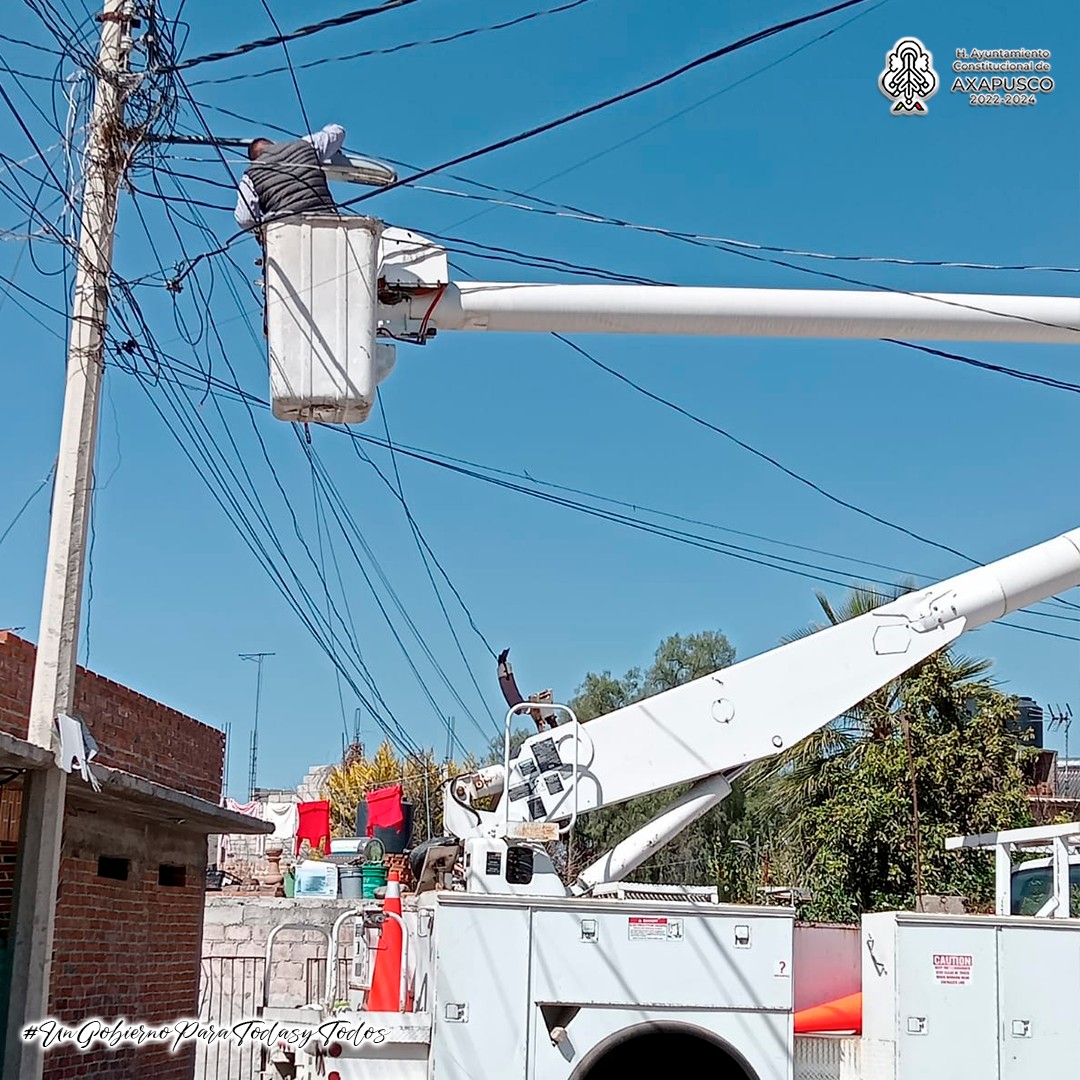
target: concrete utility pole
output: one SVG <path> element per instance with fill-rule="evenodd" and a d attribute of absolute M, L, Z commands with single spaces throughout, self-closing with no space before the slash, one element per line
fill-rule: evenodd
<path fill-rule="evenodd" d="M 86 538 L 91 501 L 100 386 L 104 364 L 104 341 L 115 222 L 124 158 L 121 136 L 133 17 L 131 0 L 105 0 L 101 21 L 98 76 L 85 153 L 84 182 L 77 267 L 69 341 L 65 398 L 52 508 L 48 554 L 29 723 L 29 742 L 54 750 L 55 718 L 73 713 Z M 39 1080 L 44 1060 L 38 1043 L 22 1043 L 23 1028 L 48 1016 L 53 937 L 67 775 L 59 767 L 25 774 L 13 928 L 12 977 L 3 1076 Z"/>

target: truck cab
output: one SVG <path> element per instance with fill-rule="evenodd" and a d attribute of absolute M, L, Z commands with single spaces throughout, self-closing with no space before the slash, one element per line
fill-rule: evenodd
<path fill-rule="evenodd" d="M 1048 857 L 1030 860 L 1017 865 L 1012 872 L 1011 897 L 1011 913 L 1015 915 L 1034 915 L 1042 908 L 1053 893 L 1053 880 L 1052 859 Z M 1080 853 L 1070 855 L 1069 866 L 1070 900 L 1070 917 L 1080 918 Z"/>

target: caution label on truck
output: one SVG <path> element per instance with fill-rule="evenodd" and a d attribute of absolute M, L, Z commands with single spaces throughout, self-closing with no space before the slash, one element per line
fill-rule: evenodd
<path fill-rule="evenodd" d="M 969 954 L 933 954 L 933 963 L 936 977 L 938 982 L 944 985 L 964 985 L 970 981 L 973 962 L 973 956 Z"/>
<path fill-rule="evenodd" d="M 630 940 L 678 941 L 683 939 L 683 920 L 664 917 L 628 917 L 628 936 Z"/>

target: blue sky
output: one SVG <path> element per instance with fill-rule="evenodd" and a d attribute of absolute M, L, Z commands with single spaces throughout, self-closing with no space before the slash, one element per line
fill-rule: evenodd
<path fill-rule="evenodd" d="M 855 8 L 753 46 L 625 103 L 455 170 L 463 177 L 638 223 L 821 252 L 1038 266 L 1079 264 L 1080 11 L 1072 4 L 889 2 Z M 1077 526 L 1075 404 L 1072 395 L 878 342 L 602 337 L 576 339 L 599 359 L 799 471 L 842 498 L 983 561 Z M 102 405 L 87 654 L 92 668 L 233 733 L 230 793 L 244 795 L 256 669 L 237 654 L 266 650 L 258 782 L 293 786 L 310 764 L 335 759 L 358 701 L 259 565 L 162 419 L 163 389 L 111 366 Z M 852 565 L 852 557 L 938 578 L 966 569 L 964 561 L 829 502 L 729 441 L 638 395 L 550 336 L 444 334 L 422 350 L 403 346 L 381 395 L 394 442 L 847 557 L 843 561 L 718 532 L 716 538 L 835 568 L 836 580 L 899 574 Z M 569 697 L 586 672 L 644 663 L 665 634 L 721 628 L 745 658 L 815 617 L 817 582 L 595 520 L 404 456 L 397 462 L 408 507 L 485 637 L 496 650 L 509 646 L 521 687 Z M 590 0 L 576 9 L 461 41 L 297 71 L 311 125 L 344 123 L 351 151 L 428 166 L 612 94 L 814 5 Z M 368 546 L 352 545 L 314 510 L 311 465 L 295 432 L 263 411 L 190 391 L 188 417 L 201 417 L 238 470 L 241 460 L 287 558 L 325 612 L 322 573 L 341 612 L 339 573 L 363 658 L 389 709 L 416 742 L 444 753 L 447 715 L 466 748 L 481 747 L 502 713 L 494 662 L 438 576 L 468 666 L 461 660 L 398 499 L 340 433 L 314 430 L 312 445 Z M 679 284 L 844 288 L 820 277 L 661 238 L 404 188 L 365 204 L 389 223 Z M 1 304 L 0 398 L 6 403 L 0 533 L 47 472 L 56 452 L 63 384 L 63 319 L 18 295 Z M 207 309 L 224 346 L 211 352 L 214 375 L 264 399 L 269 394 L 258 310 L 243 281 L 257 278 L 255 243 L 243 241 L 217 272 L 208 306 L 190 285 L 174 302 L 190 328 Z M 545 6 L 538 0 L 426 1 L 292 44 L 295 64 L 486 25 Z M 185 78 L 215 136 L 248 137 L 265 131 L 214 110 L 217 106 L 298 132 L 306 123 L 288 73 L 209 86 L 198 82 L 280 65 L 280 48 L 190 69 Z M 992 657 L 1002 687 L 1047 702 L 1079 701 L 1080 643 L 994 625 L 967 638 L 965 649 Z M 1049 48 L 1056 87 L 1032 108 L 978 108 L 949 90 L 948 62 L 958 48 Z M 115 269 L 132 280 L 216 245 L 182 220 L 174 233 L 146 165 L 121 203 Z M 907 290 L 1075 295 L 1076 275 L 797 261 L 800 265 Z M 49 512 L 43 491 L 0 547 L 0 621 L 36 638 Z M 887 49 L 909 34 L 924 40 L 944 81 L 924 118 L 896 119 L 875 83 Z M 262 4 L 186 2 L 187 58 L 273 33 Z M 0 241 L 0 273 L 48 305 L 67 307 L 57 246 Z M 224 208 L 233 202 L 222 163 L 206 150 L 181 147 L 158 159 L 161 188 L 186 215 L 169 169 L 214 181 L 178 180 L 187 196 Z M 952 344 L 951 351 L 1075 381 L 1075 347 Z M 170 355 L 205 366 L 207 353 L 184 344 L 167 291 L 143 286 L 137 296 L 158 344 Z M 57 143 L 47 81 L 0 76 L 42 149 Z M 483 280 L 574 280 L 554 271 L 454 256 L 467 272 Z M 23 72 L 52 75 L 55 57 L 0 40 L 0 63 Z M 348 5 L 278 3 L 273 8 L 283 30 L 347 10 Z M 20 6 L 5 19 L 5 34 L 54 46 L 38 18 Z M 0 146 L 18 162 L 35 153 L 11 114 L 0 108 Z M 469 713 L 442 682 L 382 582 L 381 571 Z M 228 209 L 202 209 L 218 243 L 236 231 Z M 428 691 L 422 690 L 359 568 L 363 565 Z M 1026 616 L 1016 622 L 1080 638 L 1080 623 Z M 25 214 L 2 197 L 2 227 L 25 232 Z M 478 194 L 465 182 L 440 175 L 425 184 Z M 191 106 L 181 107 L 179 131 L 200 130 Z M 393 481 L 388 452 L 366 447 Z M 381 415 L 358 431 L 383 438 Z M 364 739 L 381 734 L 365 711 Z"/>

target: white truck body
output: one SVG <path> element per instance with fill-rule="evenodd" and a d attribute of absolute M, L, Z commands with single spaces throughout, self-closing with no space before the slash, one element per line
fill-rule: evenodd
<path fill-rule="evenodd" d="M 863 1001 L 863 1035 L 794 1036 L 792 1018 L 798 992 L 798 928 L 791 909 L 674 901 L 483 895 L 447 891 L 421 896 L 409 918 L 415 961 L 410 970 L 413 1013 L 320 1012 L 313 1029 L 333 1015 L 344 1021 L 339 1053 L 322 1060 L 306 1049 L 267 1076 L 351 1080 L 599 1080 L 615 1073 L 614 1056 L 632 1051 L 643 1070 L 688 1052 L 718 1080 L 1032 1080 L 1043 1075 L 1070 1075 L 1080 1058 L 1080 920 L 887 912 L 864 916 L 858 933 Z M 820 962 L 838 976 L 837 991 L 851 990 L 850 950 L 843 944 L 833 958 L 819 951 Z M 824 986 L 824 972 L 802 971 L 803 987 Z M 348 1032 L 385 1031 L 380 1042 L 351 1038 Z"/>

